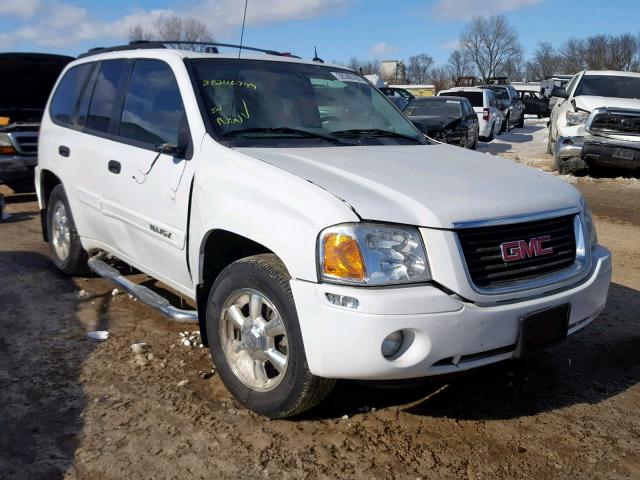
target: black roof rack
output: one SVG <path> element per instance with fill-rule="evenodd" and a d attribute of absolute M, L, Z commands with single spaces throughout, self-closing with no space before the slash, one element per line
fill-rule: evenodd
<path fill-rule="evenodd" d="M 118 51 L 123 51 L 141 49 L 167 48 L 167 45 L 200 45 L 205 47 L 209 47 L 208 53 L 218 53 L 217 47 L 222 47 L 233 48 L 264 53 L 269 55 L 293 57 L 294 58 L 301 58 L 290 54 L 276 51 L 232 44 L 212 42 L 185 41 L 177 40 L 140 40 L 130 42 L 126 45 L 122 45 L 109 47 L 99 47 L 93 48 L 84 53 L 79 55 L 78 58 L 82 58 L 103 53 Z"/>

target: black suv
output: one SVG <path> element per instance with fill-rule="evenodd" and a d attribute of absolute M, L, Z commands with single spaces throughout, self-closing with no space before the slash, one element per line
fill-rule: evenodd
<path fill-rule="evenodd" d="M 0 53 L 0 128 L 0 183 L 5 183 L 16 192 L 33 191 L 34 168 L 37 163 L 37 143 L 39 126 L 48 97 L 61 71 L 74 58 L 66 56 L 36 53 Z"/>

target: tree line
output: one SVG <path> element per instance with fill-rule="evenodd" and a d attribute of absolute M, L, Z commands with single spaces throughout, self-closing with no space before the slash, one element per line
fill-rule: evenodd
<path fill-rule="evenodd" d="M 582 70 L 609 70 L 640 71 L 640 37 L 629 33 L 617 35 L 594 35 L 583 39 L 571 38 L 557 46 L 547 42 L 539 42 L 529 59 L 525 59 L 524 50 L 520 42 L 518 32 L 502 14 L 489 17 L 477 16 L 464 26 L 459 37 L 459 47 L 453 51 L 444 65 L 437 66 L 433 58 L 426 53 L 409 57 L 405 63 L 407 81 L 412 84 L 434 84 L 437 90 L 450 84 L 454 78 L 474 76 L 484 82 L 493 77 L 505 76 L 511 81 L 539 81 L 555 74 L 574 74 Z M 375 61 L 352 58 L 347 65 L 365 74 L 378 73 L 380 65 Z"/>

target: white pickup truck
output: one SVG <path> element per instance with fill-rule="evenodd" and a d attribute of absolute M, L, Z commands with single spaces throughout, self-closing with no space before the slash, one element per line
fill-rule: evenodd
<path fill-rule="evenodd" d="M 90 52 L 66 67 L 51 96 L 42 122 L 36 178 L 45 237 L 50 242 L 53 261 L 65 274 L 83 274 L 89 267 L 177 321 L 197 321 L 223 383 L 241 403 L 261 414 L 276 417 L 291 416 L 321 402 L 338 379 L 403 379 L 452 373 L 524 355 L 565 338 L 593 321 L 604 308 L 611 276 L 610 253 L 598 243 L 590 212 L 578 190 L 547 174 L 510 161 L 442 144 L 431 144 L 387 98 L 360 75 L 339 66 L 243 47 L 242 53 L 193 53 L 151 42 Z M 132 282 L 111 256 L 144 272 L 194 302 L 194 310 L 178 308 L 157 292 Z"/>
<path fill-rule="evenodd" d="M 550 121 L 548 152 L 554 154 L 554 168 L 562 173 L 571 173 L 587 168 L 595 170 L 601 167 L 615 167 L 631 169 L 640 169 L 640 73 L 612 71 L 584 71 L 574 76 L 565 88 L 555 88 L 552 95 L 559 98 L 552 111 Z"/>

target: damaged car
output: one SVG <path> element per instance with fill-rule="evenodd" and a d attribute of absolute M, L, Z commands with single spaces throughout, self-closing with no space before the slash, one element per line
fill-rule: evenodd
<path fill-rule="evenodd" d="M 469 101 L 463 97 L 441 96 L 443 97 L 416 97 L 412 99 L 402 112 L 428 137 L 440 142 L 472 149 L 476 149 L 479 137 L 479 123 L 478 118 Z"/>

